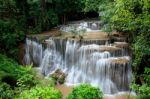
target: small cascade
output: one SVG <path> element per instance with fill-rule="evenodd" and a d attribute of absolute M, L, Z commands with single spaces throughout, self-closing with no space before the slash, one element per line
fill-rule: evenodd
<path fill-rule="evenodd" d="M 66 25 L 62 25 L 60 29 L 62 31 L 69 32 L 73 30 L 80 31 L 85 30 L 83 31 L 90 32 L 101 31 L 99 30 L 102 23 L 103 22 L 97 21 L 79 21 L 75 22 L 77 21 L 69 23 Z"/>
<path fill-rule="evenodd" d="M 100 87 L 104 93 L 110 94 L 111 93 L 116 93 L 120 91 L 127 91 L 128 89 L 131 78 L 131 71 L 130 64 L 129 60 L 130 60 L 129 56 L 124 56 L 126 54 L 121 54 L 122 56 L 114 57 L 113 54 L 110 53 L 109 50 L 104 51 L 103 48 L 101 51 L 101 48 L 108 47 L 112 47 L 111 51 L 116 47 L 107 45 L 102 46 L 94 44 L 90 44 L 92 45 L 83 45 L 79 47 L 77 46 L 71 48 L 78 48 L 78 49 L 75 49 L 78 51 L 74 51 L 70 49 L 71 53 L 75 55 L 69 55 L 72 56 L 67 59 L 73 59 L 73 64 L 69 64 L 68 66 L 69 70 L 67 74 L 68 74 L 68 76 L 66 80 L 66 84 L 71 85 L 73 84 L 88 83 L 92 84 L 94 86 Z M 66 60 L 70 62 L 72 61 L 68 60 Z M 117 50 L 119 51 L 118 48 Z M 77 45 L 76 43 L 75 45 Z M 72 67 L 69 67 L 70 66 Z"/>
<path fill-rule="evenodd" d="M 46 47 L 43 47 L 42 43 L 39 43 L 39 42 L 32 39 L 27 38 L 26 41 L 26 53 L 24 57 L 24 62 L 25 64 L 29 64 L 33 63 L 34 64 L 40 68 L 41 73 L 48 77 L 58 69 L 62 70 L 66 75 L 66 79 L 65 84 L 69 86 L 76 85 L 83 83 L 88 83 L 94 86 L 98 87 L 106 94 L 114 94 L 119 92 L 128 91 L 129 91 L 129 85 L 131 81 L 132 74 L 131 65 L 131 59 L 129 55 L 128 45 L 125 41 L 117 40 L 113 43 L 110 42 L 110 39 L 107 38 L 103 39 L 83 39 L 69 38 L 53 37 L 49 37 L 49 39 L 44 40 Z M 84 24 L 86 26 L 87 26 L 88 22 L 86 25 Z M 93 25 L 93 29 L 95 25 Z M 93 33 L 89 34 L 92 35 Z"/>
<path fill-rule="evenodd" d="M 36 41 L 32 40 L 28 38 L 26 38 L 25 54 L 23 61 L 23 62 L 26 66 L 28 64 L 33 64 L 37 66 L 39 66 L 41 64 L 43 56 L 43 48 L 42 44 L 41 44 Z"/>

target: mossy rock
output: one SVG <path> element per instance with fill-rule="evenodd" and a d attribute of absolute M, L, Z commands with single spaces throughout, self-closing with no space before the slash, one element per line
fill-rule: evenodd
<path fill-rule="evenodd" d="M 64 73 L 59 69 L 58 69 L 50 76 L 55 80 L 56 84 L 63 84 L 65 80 L 66 76 L 65 73 Z"/>

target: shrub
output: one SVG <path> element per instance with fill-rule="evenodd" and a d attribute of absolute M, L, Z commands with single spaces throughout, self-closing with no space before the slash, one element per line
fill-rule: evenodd
<path fill-rule="evenodd" d="M 16 83 L 17 81 L 15 77 L 11 75 L 6 75 L 2 77 L 1 82 L 3 82 L 9 85 L 10 85 L 11 88 L 15 88 L 16 87 Z"/>
<path fill-rule="evenodd" d="M 57 90 L 49 86 L 45 87 L 40 87 L 36 86 L 38 87 L 32 88 L 33 89 L 23 91 L 18 97 L 15 98 L 17 99 L 61 99 L 62 96 L 60 92 Z"/>
<path fill-rule="evenodd" d="M 4 83 L 0 83 L 0 99 L 13 99 L 14 94 L 12 90 L 8 84 Z"/>
<path fill-rule="evenodd" d="M 150 68 L 148 68 L 146 67 L 144 71 L 144 79 L 147 84 L 150 85 Z"/>
<path fill-rule="evenodd" d="M 1 73 L 0 78 L 3 78 L 3 76 L 8 75 L 8 74 L 15 77 L 17 79 L 18 79 L 24 75 L 27 74 L 31 74 L 32 75 L 33 74 L 32 70 L 32 66 L 27 66 L 25 67 L 21 66 L 16 62 L 12 59 L 9 58 L 4 55 L 0 54 L 0 75 Z"/>
<path fill-rule="evenodd" d="M 146 95 L 141 95 L 143 96 L 139 96 L 135 99 L 150 99 L 150 96 Z"/>
<path fill-rule="evenodd" d="M 22 90 L 31 88 L 31 87 L 35 86 L 37 81 L 35 80 L 34 75 L 32 71 L 32 70 L 31 66 L 24 67 L 19 65 L 13 60 L 9 58 L 4 55 L 0 54 L 0 82 L 3 83 L 8 83 L 6 84 L 10 85 L 11 88 L 14 89 L 15 94 L 16 93 L 20 93 Z"/>
<path fill-rule="evenodd" d="M 72 92 L 67 98 L 68 99 L 102 99 L 102 93 L 99 88 L 92 87 L 91 85 L 87 84 L 83 84 L 79 86 L 74 88 Z"/>
<path fill-rule="evenodd" d="M 34 80 L 34 79 L 33 75 L 29 74 L 26 74 L 24 75 L 20 78 L 17 80 L 17 84 L 18 86 L 24 88 L 22 89 L 26 88 L 24 89 L 28 88 L 27 89 L 32 87 L 37 84 L 36 83 Z"/>
<path fill-rule="evenodd" d="M 142 74 L 142 75 L 144 79 L 144 83 L 142 85 L 136 84 L 135 83 L 131 85 L 131 88 L 139 94 L 142 95 L 150 95 L 150 78 L 149 80 L 150 76 L 150 68 L 145 68 L 144 74 Z"/>
<path fill-rule="evenodd" d="M 20 24 L 16 23 L 20 20 L 15 19 L 11 19 L 9 20 L 0 20 L 0 28 L 1 26 L 0 31 L 1 31 L 0 36 L 1 37 L 0 41 L 0 45 L 1 49 L 0 49 L 3 53 L 4 52 L 11 57 L 15 59 L 18 59 L 18 51 L 19 49 L 17 48 L 18 44 L 19 43 L 24 40 L 25 35 L 20 26 Z"/>
<path fill-rule="evenodd" d="M 38 86 L 45 87 L 48 85 L 52 87 L 54 87 L 56 83 L 56 81 L 55 80 L 51 78 L 45 78 L 47 79 L 42 78 L 44 79 L 36 79 L 40 82 L 38 82 Z"/>
<path fill-rule="evenodd" d="M 0 71 L 3 72 L 3 75 L 8 74 L 10 74 L 16 77 L 17 78 L 18 78 L 24 74 L 28 72 L 28 71 L 24 69 L 20 66 L 13 60 L 9 58 L 4 55 L 0 54 Z"/>
<path fill-rule="evenodd" d="M 142 95 L 150 95 L 150 86 L 146 84 L 142 84 L 144 85 L 140 86 L 138 92 Z"/>

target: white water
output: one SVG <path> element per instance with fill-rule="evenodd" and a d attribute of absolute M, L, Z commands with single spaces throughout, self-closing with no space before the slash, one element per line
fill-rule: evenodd
<path fill-rule="evenodd" d="M 62 25 L 60 29 L 60 30 L 65 32 L 78 31 L 78 32 L 82 31 L 89 32 L 93 32 L 100 31 L 100 27 L 101 23 L 98 21 L 87 21 L 89 22 L 85 21 L 80 21 L 82 22 L 78 21 L 80 22 L 73 22 L 66 25 Z"/>
<path fill-rule="evenodd" d="M 94 86 L 96 86 L 100 88 L 106 94 L 110 94 L 117 93 L 121 91 L 129 91 L 129 85 L 131 81 L 132 71 L 131 72 L 130 60 L 131 60 L 129 56 L 128 55 L 128 50 L 123 48 L 118 50 L 104 50 L 106 51 L 100 50 L 104 47 L 111 48 L 115 48 L 115 46 L 113 46 L 106 41 L 107 42 L 101 41 L 95 42 L 94 44 L 91 40 L 91 42 L 86 42 L 73 40 L 69 39 L 67 40 L 51 38 L 45 40 L 47 44 L 46 43 L 47 47 L 44 49 L 42 45 L 31 39 L 26 38 L 26 53 L 24 59 L 25 64 L 30 64 L 32 63 L 37 65 L 40 69 L 43 74 L 48 77 L 51 73 L 52 74 L 55 70 L 60 69 L 67 74 L 67 77 L 65 83 L 67 85 L 77 85 L 81 83 L 88 83 Z M 118 60 L 125 60 L 125 62 L 118 63 Z"/>
<path fill-rule="evenodd" d="M 25 51 L 25 55 L 23 61 L 24 64 L 30 64 L 34 62 L 35 65 L 40 65 L 42 61 L 43 55 L 43 49 L 42 44 L 39 44 L 39 43 L 35 41 L 31 41 L 31 40 L 27 38 L 26 41 Z"/>

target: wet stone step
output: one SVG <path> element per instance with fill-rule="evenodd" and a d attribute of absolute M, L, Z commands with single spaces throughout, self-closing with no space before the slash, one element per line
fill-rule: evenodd
<path fill-rule="evenodd" d="M 125 48 L 129 47 L 129 44 L 126 42 L 114 42 L 114 45 L 118 47 Z"/>
<path fill-rule="evenodd" d="M 113 36 L 112 39 L 115 41 L 119 42 L 123 42 L 127 41 L 127 37 L 117 37 Z"/>
<path fill-rule="evenodd" d="M 119 57 L 121 58 L 112 59 L 111 62 L 113 64 L 124 64 L 128 63 L 130 58 L 128 57 Z"/>
<path fill-rule="evenodd" d="M 92 44 L 88 45 L 85 45 L 80 47 L 79 50 L 85 50 L 89 51 L 87 50 L 94 51 L 103 51 L 101 52 L 106 51 L 110 51 L 111 52 L 112 51 L 121 50 L 121 48 L 115 46 L 103 45 Z"/>
<path fill-rule="evenodd" d="M 77 50 L 82 53 L 83 52 L 88 54 L 94 52 L 109 52 L 112 57 L 123 56 L 127 56 L 128 54 L 128 49 L 116 47 L 116 46 L 102 45 L 91 44 L 89 45 L 84 45 Z"/>

